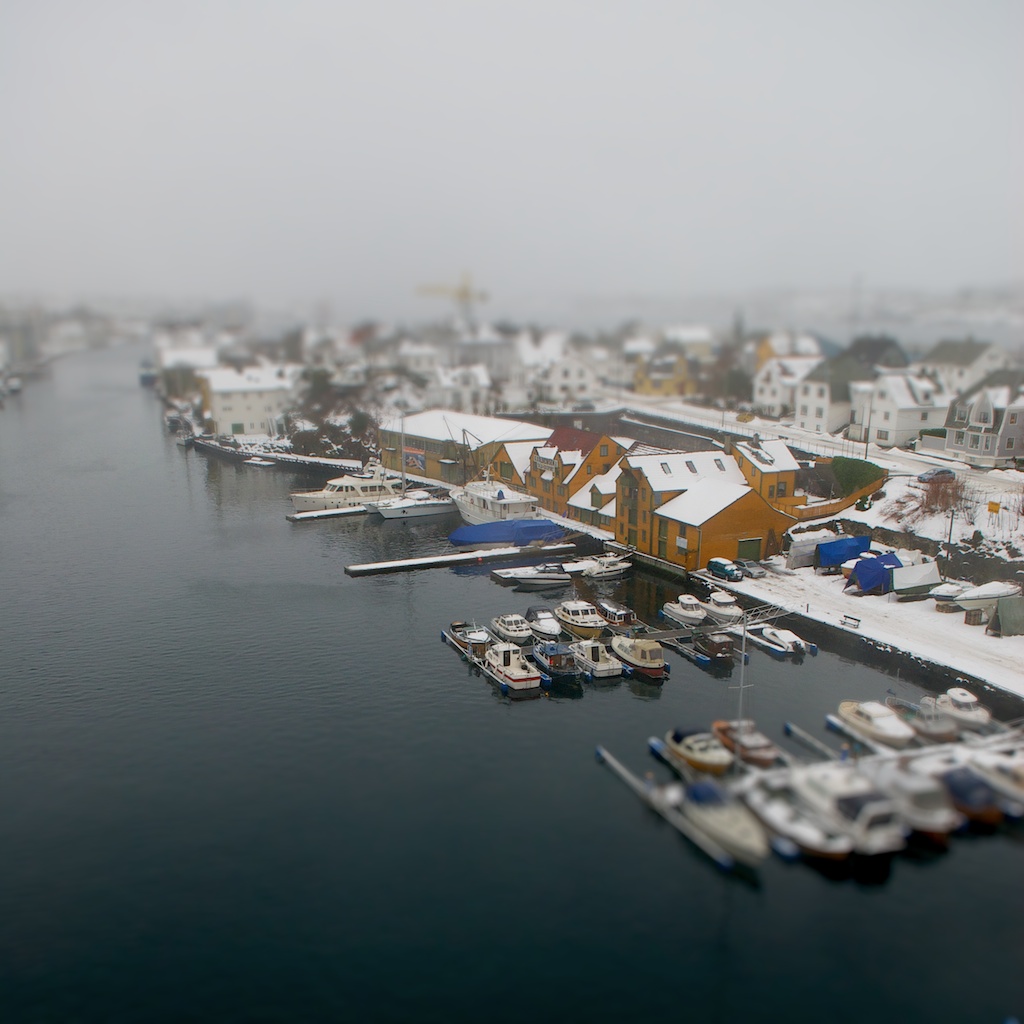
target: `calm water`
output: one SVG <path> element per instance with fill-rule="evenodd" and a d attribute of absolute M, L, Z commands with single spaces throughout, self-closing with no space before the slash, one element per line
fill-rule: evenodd
<path fill-rule="evenodd" d="M 1 721 L 0 1021 L 665 1020 L 697 1012 L 703 1020 L 963 1020 L 999 1022 L 1023 1011 L 1022 830 L 958 838 L 945 856 L 900 855 L 886 868 L 832 879 L 805 865 L 767 862 L 756 886 L 719 874 L 593 760 L 597 741 L 639 771 L 660 770 L 645 752 L 645 737 L 734 712 L 737 691 L 673 656 L 673 677 L 660 689 L 627 681 L 569 697 L 509 704 L 439 641 L 439 629 L 454 617 L 486 618 L 539 600 L 498 587 L 483 574 L 434 571 L 352 580 L 345 564 L 437 551 L 454 523 L 384 523 L 366 518 L 295 525 L 286 522 L 288 489 L 310 483 L 281 472 L 228 465 L 179 449 L 163 429 L 157 400 L 137 385 L 138 349 L 69 358 L 0 411 L 0 633 L 5 703 Z M 919 692 L 914 686 L 826 651 L 800 666 L 784 666 L 755 651 L 746 674 L 755 715 L 775 735 L 788 717 L 825 739 L 821 716 L 844 697 Z M 652 576 L 605 587 L 649 615 L 674 592 Z"/>

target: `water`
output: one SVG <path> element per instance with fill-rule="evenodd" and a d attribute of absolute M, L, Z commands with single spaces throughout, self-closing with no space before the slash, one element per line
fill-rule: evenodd
<path fill-rule="evenodd" d="M 646 736 L 735 713 L 737 680 L 715 679 L 673 655 L 673 675 L 661 689 L 627 680 L 570 697 L 508 703 L 438 640 L 452 618 L 479 619 L 542 601 L 498 587 L 482 572 L 431 571 L 352 580 L 345 564 L 436 552 L 453 522 L 385 523 L 369 518 L 289 524 L 287 492 L 310 482 L 281 472 L 228 465 L 179 448 L 163 430 L 158 402 L 136 384 L 137 348 L 67 358 L 0 411 L 0 625 L 5 705 L 0 720 L 3 873 L 0 888 L 0 1019 L 5 1021 L 648 1020 L 696 1013 L 709 1021 L 1001 1020 L 1024 1011 L 1019 971 L 1024 955 L 1019 902 L 1022 830 L 957 838 L 946 855 L 902 854 L 888 865 L 834 879 L 806 865 L 767 862 L 755 886 L 720 874 L 593 760 L 598 741 L 636 770 L 666 773 L 645 754 Z M 753 712 L 773 736 L 788 717 L 831 743 L 821 718 L 843 698 L 920 692 L 908 683 L 827 651 L 797 667 L 753 651 L 747 673 Z M 648 617 L 674 592 L 653 576 L 602 586 Z"/>

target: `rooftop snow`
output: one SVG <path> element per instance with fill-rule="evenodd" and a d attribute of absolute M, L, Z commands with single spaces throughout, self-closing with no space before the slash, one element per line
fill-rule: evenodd
<path fill-rule="evenodd" d="M 687 491 L 671 500 L 656 510 L 657 515 L 689 525 L 699 526 L 740 499 L 752 489 L 748 486 L 724 481 L 705 479 L 693 484 Z"/>
<path fill-rule="evenodd" d="M 464 442 L 463 430 L 467 433 L 464 440 L 472 451 L 483 445 L 498 442 L 533 440 L 540 443 L 548 439 L 551 429 L 520 421 L 507 420 L 447 410 L 435 409 L 405 417 L 405 434 L 434 440 Z M 401 418 L 395 418 L 381 424 L 381 429 L 397 433 L 402 429 Z"/>

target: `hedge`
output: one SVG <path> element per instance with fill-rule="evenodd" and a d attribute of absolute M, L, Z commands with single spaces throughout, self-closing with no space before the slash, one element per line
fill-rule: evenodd
<path fill-rule="evenodd" d="M 852 493 L 865 487 L 874 482 L 884 479 L 886 475 L 885 471 L 875 464 L 864 460 L 841 457 L 835 457 L 832 462 L 832 470 L 844 496 Z"/>

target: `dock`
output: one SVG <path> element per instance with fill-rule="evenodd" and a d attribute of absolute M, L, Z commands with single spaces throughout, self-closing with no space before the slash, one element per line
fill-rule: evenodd
<path fill-rule="evenodd" d="M 358 514 L 367 514 L 368 510 L 362 505 L 355 505 L 340 508 L 304 511 L 287 514 L 285 518 L 291 522 L 303 522 L 331 518 L 335 518 Z"/>
<path fill-rule="evenodd" d="M 481 564 L 512 559 L 523 556 L 534 557 L 543 557 L 567 554 L 576 550 L 576 544 L 564 543 L 537 547 L 509 547 L 482 549 L 417 558 L 351 565 L 345 567 L 344 572 L 348 575 L 354 577 L 464 565 Z"/>

